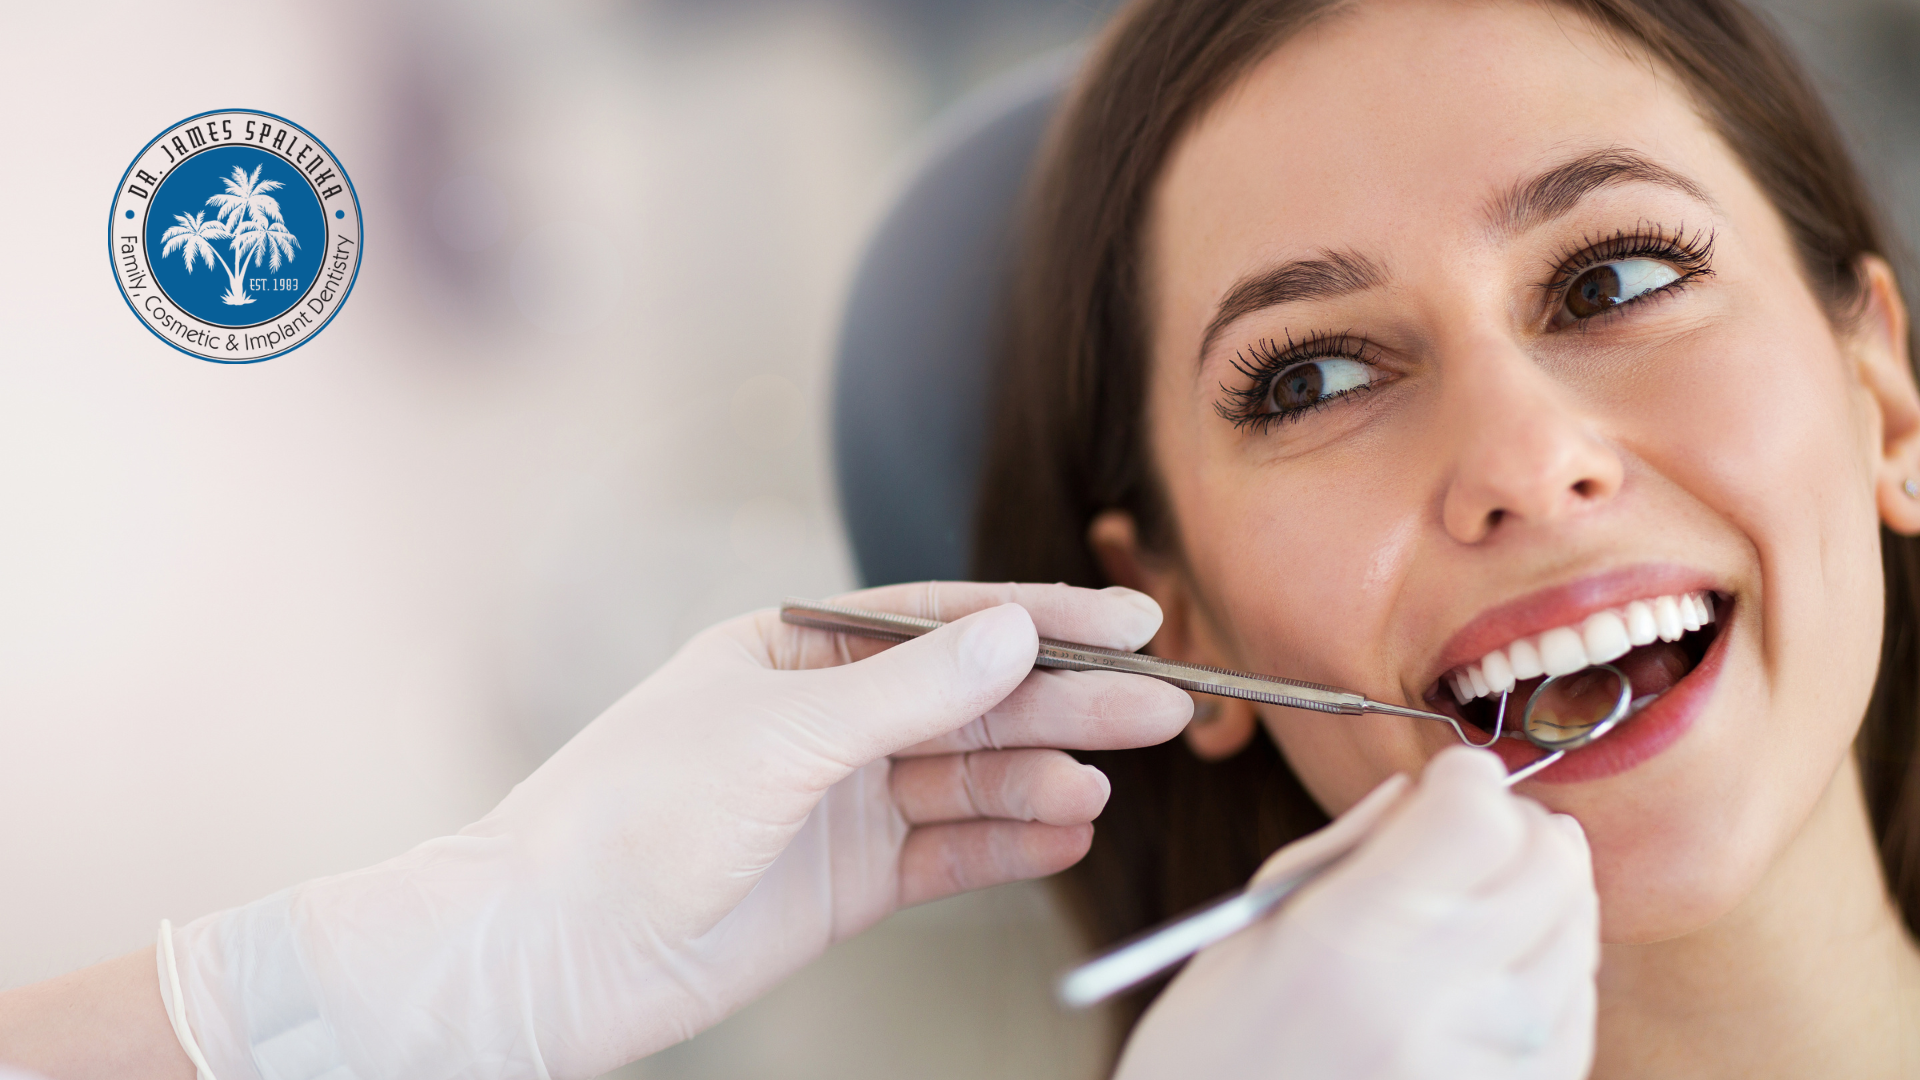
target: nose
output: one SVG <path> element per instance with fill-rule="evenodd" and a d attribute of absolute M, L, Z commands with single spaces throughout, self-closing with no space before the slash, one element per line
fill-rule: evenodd
<path fill-rule="evenodd" d="M 1447 533 L 1461 543 L 1478 544 L 1500 531 L 1560 523 L 1596 509 L 1619 492 L 1625 469 L 1618 453 L 1604 438 L 1569 388 L 1509 340 L 1482 339 L 1443 359 L 1442 414 L 1451 431 L 1451 468 L 1441 513 Z"/>

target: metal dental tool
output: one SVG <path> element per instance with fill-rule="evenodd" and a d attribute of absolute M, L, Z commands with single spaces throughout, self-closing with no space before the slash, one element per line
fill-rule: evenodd
<path fill-rule="evenodd" d="M 1253 924 L 1357 847 L 1364 837 L 1286 875 L 1245 889 L 1140 935 L 1065 974 L 1057 986 L 1058 999 L 1068 1007 L 1086 1008 L 1147 980 L 1204 948 Z M 1460 722 L 1447 715 L 1374 701 L 1360 694 L 1318 684 L 1242 672 L 1042 638 L 1035 666 L 1072 670 L 1116 671 L 1151 676 L 1188 690 L 1303 709 L 1350 715 L 1372 713 L 1446 722 L 1466 744 L 1485 749 L 1503 734 L 1509 694 L 1501 694 L 1492 736 L 1479 744 L 1469 739 Z M 1548 754 L 1509 773 L 1505 783 L 1510 787 L 1557 762 L 1566 754 L 1606 735 L 1635 710 L 1631 684 L 1625 674 L 1610 664 L 1599 664 L 1542 681 L 1529 700 L 1518 733 Z M 940 621 L 788 598 L 780 608 L 783 622 L 900 643 L 945 625 Z"/>
<path fill-rule="evenodd" d="M 1082 671 L 1116 671 L 1150 676 L 1191 691 L 1238 698 L 1303 709 L 1342 714 L 1372 713 L 1433 720 L 1448 724 L 1462 740 L 1472 744 L 1458 721 L 1447 715 L 1374 701 L 1360 694 L 1319 684 L 1242 672 L 1042 638 L 1035 666 Z M 781 620 L 791 624 L 898 642 L 923 635 L 945 624 L 940 621 L 788 598 L 781 606 Z"/>
<path fill-rule="evenodd" d="M 1250 886 L 1198 910 L 1143 933 L 1064 974 L 1055 991 L 1063 1006 L 1086 1008 L 1142 983 L 1209 946 L 1253 924 L 1358 847 L 1364 836 L 1286 875 Z M 1533 691 L 1519 729 L 1524 738 L 1550 753 L 1508 774 L 1505 783 L 1510 787 L 1550 766 L 1569 752 L 1604 736 L 1631 714 L 1633 702 L 1629 679 L 1611 664 L 1597 664 L 1576 672 L 1546 679 Z M 1493 738 L 1479 746 L 1488 746 L 1501 735 L 1509 694 L 1501 694 Z"/>

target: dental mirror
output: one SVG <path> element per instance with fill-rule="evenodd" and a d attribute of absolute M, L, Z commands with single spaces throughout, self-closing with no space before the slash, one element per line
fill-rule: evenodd
<path fill-rule="evenodd" d="M 1535 690 L 1526 707 L 1520 729 L 1526 740 L 1548 751 L 1566 751 L 1580 748 L 1604 736 L 1628 716 L 1632 701 L 1632 686 L 1625 674 L 1611 664 L 1600 663 L 1569 674 L 1547 678 Z"/>
<path fill-rule="evenodd" d="M 1523 715 L 1518 733 L 1536 747 L 1549 751 L 1544 757 L 1510 772 L 1506 782 L 1509 787 L 1534 775 L 1561 759 L 1567 752 L 1585 746 L 1607 734 L 1633 712 L 1632 685 L 1624 673 L 1611 664 L 1599 663 L 1568 674 L 1546 678 L 1534 691 Z M 1503 694 L 1499 716 L 1504 719 L 1506 702 Z"/>

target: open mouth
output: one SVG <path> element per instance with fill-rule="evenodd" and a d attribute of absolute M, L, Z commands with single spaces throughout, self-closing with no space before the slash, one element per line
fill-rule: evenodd
<path fill-rule="evenodd" d="M 1619 668 L 1632 684 L 1633 709 L 1637 712 L 1683 679 L 1704 658 L 1730 611 L 1732 598 L 1709 590 L 1650 597 L 1590 614 L 1579 623 L 1554 628 L 1516 640 L 1442 676 L 1426 693 L 1429 707 L 1492 733 L 1500 694 L 1511 691 L 1504 735 L 1520 739 L 1519 723 L 1531 695 L 1547 677 L 1571 673 L 1596 663 L 1609 663 Z"/>

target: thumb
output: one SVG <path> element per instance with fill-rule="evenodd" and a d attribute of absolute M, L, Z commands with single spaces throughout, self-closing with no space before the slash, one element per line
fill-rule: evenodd
<path fill-rule="evenodd" d="M 1038 635 L 1030 615 L 1019 605 L 1010 603 L 976 612 L 918 638 L 907 641 L 852 664 L 791 673 L 810 708 L 826 750 L 850 768 L 857 768 L 901 749 L 958 729 L 989 710 L 1015 689 L 1031 670 L 1038 651 Z"/>
<path fill-rule="evenodd" d="M 1505 768 L 1491 751 L 1455 746 L 1441 752 L 1428 762 L 1417 786 L 1407 798 L 1406 810 L 1378 829 L 1374 841 L 1358 851 L 1352 863 L 1378 895 L 1465 896 L 1498 878 L 1524 850 L 1528 829 L 1519 801 L 1504 785 Z"/>
<path fill-rule="evenodd" d="M 1405 773 L 1396 773 L 1380 784 L 1371 792 L 1328 826 L 1280 849 L 1266 860 L 1250 881 L 1250 885 L 1259 884 L 1285 876 L 1335 854 L 1355 847 L 1398 807 L 1412 782 Z"/>

